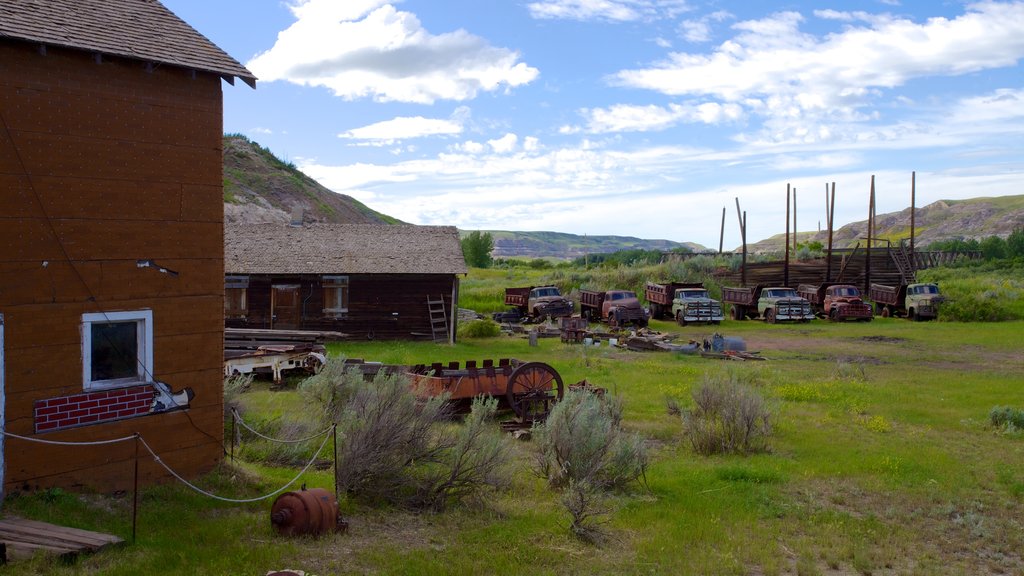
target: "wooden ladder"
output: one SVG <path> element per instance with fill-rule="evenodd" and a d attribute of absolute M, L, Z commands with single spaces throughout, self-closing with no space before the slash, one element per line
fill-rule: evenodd
<path fill-rule="evenodd" d="M 450 337 L 448 327 L 448 322 L 445 304 L 443 297 L 437 300 L 432 300 L 428 294 L 427 299 L 432 335 L 434 342 L 450 342 Z"/>

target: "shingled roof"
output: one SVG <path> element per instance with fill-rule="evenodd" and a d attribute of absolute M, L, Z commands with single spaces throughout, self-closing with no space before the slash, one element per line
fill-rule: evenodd
<path fill-rule="evenodd" d="M 457 229 L 453 227 L 400 225 L 350 224 L 306 224 L 300 227 L 271 224 L 226 224 L 225 229 L 225 271 L 229 274 L 464 274 L 468 272 L 465 262 Z"/>
<path fill-rule="evenodd" d="M 256 77 L 238 62 L 156 0 L 0 0 L 0 38 L 9 38 L 170 65 L 218 74 L 231 84 L 236 76 L 255 88 Z"/>

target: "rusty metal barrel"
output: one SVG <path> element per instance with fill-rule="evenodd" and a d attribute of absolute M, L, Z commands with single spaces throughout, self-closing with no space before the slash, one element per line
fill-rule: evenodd
<path fill-rule="evenodd" d="M 287 536 L 306 535 L 320 535 L 338 530 L 340 524 L 338 503 L 333 493 L 321 488 L 313 488 L 281 494 L 274 502 L 271 509 L 271 522 L 277 533 Z"/>

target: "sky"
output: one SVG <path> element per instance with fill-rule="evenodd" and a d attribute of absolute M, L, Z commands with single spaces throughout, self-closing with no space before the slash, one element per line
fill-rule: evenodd
<path fill-rule="evenodd" d="M 246 135 L 334 191 L 354 197 L 374 209 L 410 223 L 487 230 L 549 231 L 689 241 L 717 249 L 725 207 L 724 245 L 740 245 L 736 200 L 747 214 L 747 239 L 751 242 L 785 231 L 787 186 L 795 190 L 798 230 L 813 231 L 826 226 L 826 187 L 836 184 L 835 227 L 867 218 L 869 190 L 874 175 L 877 214 L 909 208 L 913 172 L 918 208 L 939 200 L 1024 194 L 1024 1 L 886 0 L 841 1 L 617 0 L 161 0 L 170 9 L 256 74 L 257 88 L 224 84 L 224 131 Z"/>

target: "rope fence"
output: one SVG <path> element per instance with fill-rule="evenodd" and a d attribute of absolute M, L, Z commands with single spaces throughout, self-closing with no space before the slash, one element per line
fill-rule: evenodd
<path fill-rule="evenodd" d="M 257 502 L 269 499 L 283 492 L 298 481 L 315 463 L 329 440 L 334 439 L 334 459 L 335 484 L 337 484 L 337 426 L 333 425 L 322 431 L 308 437 L 296 440 L 288 439 L 276 439 L 260 433 L 244 422 L 236 410 L 232 409 L 233 422 L 237 421 L 244 428 L 259 438 L 269 441 L 286 444 L 296 444 L 306 442 L 324 436 L 323 440 L 304 467 L 290 480 L 282 486 L 267 494 L 257 497 L 240 499 L 221 496 L 202 489 L 186 479 L 167 464 L 145 440 L 139 432 L 131 436 L 95 441 L 57 441 L 15 434 L 0 428 L 0 437 L 7 437 L 34 443 L 59 446 L 100 446 L 132 441 L 136 441 L 135 461 L 132 528 L 132 541 L 135 542 L 138 494 L 138 447 L 140 443 L 155 461 L 169 474 L 193 491 L 209 498 L 227 503 L 244 504 Z M 335 495 L 337 498 L 337 485 L 335 485 Z"/>

